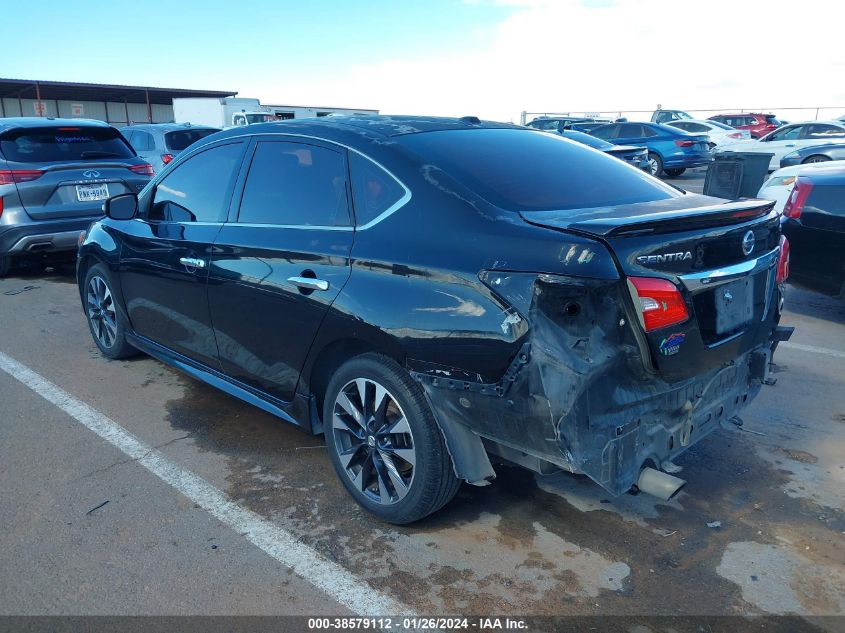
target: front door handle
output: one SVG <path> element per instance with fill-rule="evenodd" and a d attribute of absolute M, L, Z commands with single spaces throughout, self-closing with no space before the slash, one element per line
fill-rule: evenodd
<path fill-rule="evenodd" d="M 288 278 L 288 281 L 292 283 L 301 289 L 325 291 L 329 289 L 329 282 L 327 281 L 309 277 L 303 277 L 296 276 Z"/>
<path fill-rule="evenodd" d="M 206 264 L 204 260 L 197 258 L 183 257 L 179 259 L 181 264 L 188 268 L 201 269 L 205 268 Z"/>

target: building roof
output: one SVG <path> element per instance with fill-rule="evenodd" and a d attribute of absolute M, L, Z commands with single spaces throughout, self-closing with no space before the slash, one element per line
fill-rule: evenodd
<path fill-rule="evenodd" d="M 188 97 L 213 97 L 218 98 L 237 95 L 237 91 L 223 91 L 164 88 L 156 87 L 100 84 L 0 78 L 0 97 L 35 99 L 39 93 L 42 100 L 66 100 L 146 103 L 148 93 L 150 104 L 170 105 L 173 98 Z"/>

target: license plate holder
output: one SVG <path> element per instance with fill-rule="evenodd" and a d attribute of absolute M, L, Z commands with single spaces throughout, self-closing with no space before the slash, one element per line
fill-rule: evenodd
<path fill-rule="evenodd" d="M 105 183 L 100 184 L 82 185 L 76 185 L 76 194 L 79 202 L 90 202 L 108 199 L 109 197 L 108 185 Z"/>
<path fill-rule="evenodd" d="M 723 284 L 713 290 L 716 316 L 716 334 L 724 334 L 733 332 L 752 320 L 753 314 L 753 304 L 754 296 L 753 277 L 750 276 L 739 280 Z"/>

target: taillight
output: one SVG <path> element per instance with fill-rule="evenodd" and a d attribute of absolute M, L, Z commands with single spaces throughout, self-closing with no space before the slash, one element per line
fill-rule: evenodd
<path fill-rule="evenodd" d="M 804 206 L 813 188 L 813 184 L 808 180 L 802 177 L 798 177 L 792 192 L 785 205 L 783 212 L 784 216 L 794 219 L 799 219 L 801 215 Z"/>
<path fill-rule="evenodd" d="M 45 172 L 42 170 L 0 170 L 0 184 L 11 184 L 32 181 L 42 176 Z"/>
<path fill-rule="evenodd" d="M 3 196 L 2 198 L 0 195 L 0 217 L 2 217 L 4 206 Z"/>
<path fill-rule="evenodd" d="M 167 154 L 162 154 L 160 158 L 162 159 L 163 164 L 167 164 L 171 162 L 174 158 L 174 154 L 165 153 Z"/>
<path fill-rule="evenodd" d="M 677 147 L 691 147 L 695 145 L 695 141 L 689 140 L 676 140 L 674 141 Z"/>
<path fill-rule="evenodd" d="M 149 176 L 153 176 L 155 173 L 151 164 L 133 165 L 129 166 L 129 170 L 136 174 Z"/>
<path fill-rule="evenodd" d="M 778 259 L 777 263 L 776 280 L 777 283 L 783 283 L 789 276 L 790 252 L 790 247 L 788 239 L 783 234 L 780 238 L 780 245 Z"/>
<path fill-rule="evenodd" d="M 644 328 L 648 332 L 686 321 L 690 317 L 684 300 L 676 285 L 670 281 L 664 279 L 641 277 L 628 277 L 629 284 L 636 306 L 640 311 Z"/>

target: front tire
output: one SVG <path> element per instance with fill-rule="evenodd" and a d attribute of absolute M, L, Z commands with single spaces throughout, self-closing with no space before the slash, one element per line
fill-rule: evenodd
<path fill-rule="evenodd" d="M 655 177 L 659 177 L 663 169 L 663 163 L 661 158 L 658 154 L 653 152 L 648 152 L 648 172 Z"/>
<path fill-rule="evenodd" d="M 418 520 L 440 509 L 454 497 L 461 482 L 456 476 L 441 433 L 419 385 L 393 360 L 380 354 L 370 353 L 350 359 L 336 371 L 327 388 L 323 406 L 323 417 L 327 448 L 333 465 L 344 486 L 357 503 L 384 521 L 395 524 L 407 524 Z"/>
<path fill-rule="evenodd" d="M 684 168 L 675 168 L 673 169 L 665 169 L 664 171 L 668 178 L 676 178 L 683 174 L 687 170 Z"/>
<path fill-rule="evenodd" d="M 126 330 L 125 321 L 122 313 L 116 304 L 110 278 L 105 267 L 101 264 L 96 264 L 89 269 L 86 274 L 83 289 L 83 293 L 86 316 L 90 331 L 95 343 L 103 355 L 112 359 L 122 359 L 138 354 L 138 350 L 132 346 L 126 341 L 125 334 Z"/>

